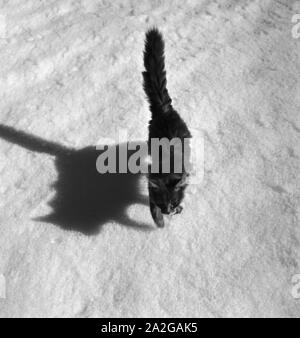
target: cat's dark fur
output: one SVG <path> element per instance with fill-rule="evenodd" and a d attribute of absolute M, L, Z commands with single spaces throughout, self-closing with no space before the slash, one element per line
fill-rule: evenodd
<path fill-rule="evenodd" d="M 178 137 L 182 142 L 187 138 L 191 138 L 191 134 L 188 129 L 184 121 L 172 106 L 172 101 L 169 95 L 166 85 L 167 85 L 164 57 L 164 41 L 162 35 L 156 28 L 152 28 L 146 34 L 144 57 L 144 62 L 145 70 L 143 73 L 144 85 L 144 89 L 149 101 L 151 114 L 151 119 L 149 123 L 149 137 L 148 141 L 150 157 L 151 155 L 151 149 L 150 145 L 153 138 L 163 139 L 164 138 L 171 140 Z M 186 179 L 188 175 L 186 168 L 182 165 L 183 169 L 181 173 L 176 173 L 171 169 L 171 173 L 163 173 L 161 170 L 161 163 L 159 163 L 160 171 L 156 174 L 149 172 L 148 177 L 148 183 L 150 207 L 151 214 L 157 226 L 162 227 L 164 226 L 163 214 L 173 214 L 180 213 L 182 209 L 181 203 L 184 196 L 184 192 L 187 185 Z M 172 161 L 173 157 L 171 154 L 169 161 Z M 160 156 L 159 161 L 165 160 Z"/>

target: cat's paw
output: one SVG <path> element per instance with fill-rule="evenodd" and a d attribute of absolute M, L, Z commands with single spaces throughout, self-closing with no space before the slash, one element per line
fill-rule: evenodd
<path fill-rule="evenodd" d="M 179 205 L 180 206 L 177 206 L 175 210 L 175 214 L 180 214 L 182 212 L 183 208 L 183 207 Z"/>
<path fill-rule="evenodd" d="M 164 221 L 162 213 L 160 208 L 153 203 L 150 203 L 150 209 L 152 217 L 156 225 L 161 228 L 164 227 Z"/>
<path fill-rule="evenodd" d="M 158 227 L 163 228 L 164 226 L 165 225 L 163 216 L 160 209 L 157 206 L 156 214 L 154 220 L 157 226 Z"/>
<path fill-rule="evenodd" d="M 162 228 L 163 228 L 165 224 L 164 223 L 163 215 L 161 219 L 159 219 L 155 220 L 157 227 Z"/>

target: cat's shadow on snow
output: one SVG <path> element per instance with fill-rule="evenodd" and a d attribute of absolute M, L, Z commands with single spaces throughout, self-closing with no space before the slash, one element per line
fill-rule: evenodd
<path fill-rule="evenodd" d="M 64 148 L 58 144 L 53 143 L 4 125 L 0 125 L 0 138 L 27 149 L 34 152 L 46 153 L 55 157 L 55 162 L 57 173 L 57 179 L 53 186 L 55 189 L 55 196 L 49 203 L 52 208 L 52 212 L 50 214 L 36 218 L 38 220 L 55 224 L 64 229 L 77 231 L 87 235 L 91 235 L 99 233 L 103 225 L 109 222 L 115 222 L 125 226 L 144 231 L 153 230 L 153 225 L 142 223 L 128 216 L 128 208 L 132 205 L 141 203 L 148 206 L 148 197 L 141 194 L 140 189 L 141 174 L 121 173 L 110 173 L 100 174 L 96 168 L 96 161 L 100 153 L 108 149 L 98 150 L 93 146 L 77 150 Z M 128 145 L 126 143 L 116 145 L 118 151 Z M 129 150 L 128 158 L 132 155 Z"/>

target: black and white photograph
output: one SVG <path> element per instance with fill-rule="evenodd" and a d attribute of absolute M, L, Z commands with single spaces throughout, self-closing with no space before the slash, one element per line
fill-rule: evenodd
<path fill-rule="evenodd" d="M 97 324 L 97 334 L 122 333 L 129 336 L 139 332 L 199 333 L 201 326 L 195 320 L 203 318 L 300 318 L 300 0 L 19 0 L 0 0 L 0 318 L 90 318 L 106 320 L 103 325 Z M 157 323 L 145 322 L 141 328 L 129 319 L 156 319 Z M 128 325 L 118 325 L 118 319 L 128 320 Z"/>

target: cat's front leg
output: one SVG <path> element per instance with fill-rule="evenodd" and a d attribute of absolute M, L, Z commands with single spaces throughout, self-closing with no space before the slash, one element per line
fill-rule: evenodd
<path fill-rule="evenodd" d="M 157 205 L 150 201 L 150 209 L 152 217 L 157 226 L 162 228 L 163 226 L 164 228 L 164 221 L 163 216 L 161 212 L 161 210 Z"/>

